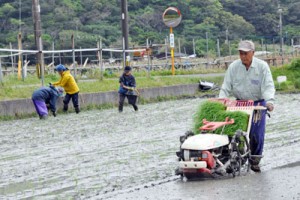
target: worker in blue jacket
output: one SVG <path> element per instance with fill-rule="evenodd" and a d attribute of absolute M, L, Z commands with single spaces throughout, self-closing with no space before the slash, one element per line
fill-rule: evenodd
<path fill-rule="evenodd" d="M 51 111 L 54 117 L 56 117 L 56 104 L 58 97 L 62 96 L 64 91 L 62 88 L 55 88 L 55 87 L 51 85 L 48 87 L 42 87 L 34 91 L 32 95 L 32 100 L 35 107 L 36 111 L 40 118 L 41 119 L 46 119 L 48 115 L 48 106 Z"/>
<path fill-rule="evenodd" d="M 137 96 L 136 83 L 135 78 L 131 73 L 131 67 L 127 66 L 126 66 L 122 75 L 120 76 L 119 81 L 120 85 L 118 93 L 119 93 L 119 112 L 122 112 L 125 98 L 127 97 L 128 101 L 128 103 L 132 105 L 135 111 L 138 111 L 138 108 L 136 104 Z"/>

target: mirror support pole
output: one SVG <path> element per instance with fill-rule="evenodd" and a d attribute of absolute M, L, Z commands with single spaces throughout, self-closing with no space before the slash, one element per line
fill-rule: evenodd
<path fill-rule="evenodd" d="M 169 45 L 171 46 L 171 56 L 172 70 L 172 75 L 175 75 L 175 71 L 174 60 L 174 46 L 173 45 Z M 173 29 L 174 28 L 170 27 L 170 35 L 173 34 Z M 173 43 L 175 42 L 173 41 L 172 41 Z M 173 39 L 174 41 L 174 38 Z"/>

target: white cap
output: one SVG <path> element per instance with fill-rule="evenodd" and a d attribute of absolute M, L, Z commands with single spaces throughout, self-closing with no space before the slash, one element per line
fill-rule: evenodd
<path fill-rule="evenodd" d="M 253 42 L 249 40 L 244 40 L 240 42 L 238 47 L 238 51 L 239 50 L 247 52 L 251 51 L 255 51 L 255 46 Z"/>

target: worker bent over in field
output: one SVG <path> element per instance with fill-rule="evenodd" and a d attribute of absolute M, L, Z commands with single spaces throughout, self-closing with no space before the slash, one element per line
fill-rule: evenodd
<path fill-rule="evenodd" d="M 36 111 L 39 116 L 40 119 L 46 119 L 48 115 L 48 107 L 51 111 L 53 116 L 56 117 L 56 105 L 58 98 L 59 97 L 63 95 L 63 89 L 61 88 L 56 88 L 52 85 L 48 87 L 42 87 L 34 91 L 32 95 L 32 100 L 35 107 Z"/>

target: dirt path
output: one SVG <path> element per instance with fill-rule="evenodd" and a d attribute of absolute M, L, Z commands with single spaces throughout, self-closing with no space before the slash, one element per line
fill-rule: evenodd
<path fill-rule="evenodd" d="M 177 162 L 175 153 L 179 147 L 179 136 L 192 127 L 192 113 L 203 99 L 188 99 L 140 106 L 139 112 L 135 113 L 131 107 L 126 107 L 121 115 L 116 110 L 90 111 L 74 114 L 61 115 L 44 121 L 35 118 L 5 122 L 1 122 L 0 129 L 0 199 L 21 199 L 25 198 L 48 199 L 80 199 L 135 198 L 135 191 L 147 191 L 151 192 L 142 199 L 155 199 L 150 197 L 158 193 L 165 193 L 164 197 L 173 192 L 182 194 L 181 198 L 171 196 L 170 199 L 183 199 L 185 195 L 193 189 L 197 189 L 199 184 L 210 185 L 211 189 L 219 186 L 219 181 L 182 183 L 174 174 Z M 262 164 L 262 176 L 271 178 L 277 174 L 273 168 L 300 161 L 300 117 L 299 110 L 300 94 L 295 95 L 278 95 L 276 109 L 268 121 L 264 157 Z M 253 174 L 235 179 L 248 182 L 247 190 L 256 190 L 252 178 L 259 175 Z M 278 176 L 278 183 L 270 188 L 274 190 L 281 185 L 282 177 Z M 231 180 L 221 180 L 226 185 L 235 181 Z M 197 196 L 190 196 L 190 199 L 198 199 Z M 295 185 L 299 175 L 295 174 Z M 204 191 L 199 188 L 195 193 Z M 285 179 L 285 183 L 289 184 L 289 179 Z"/>

